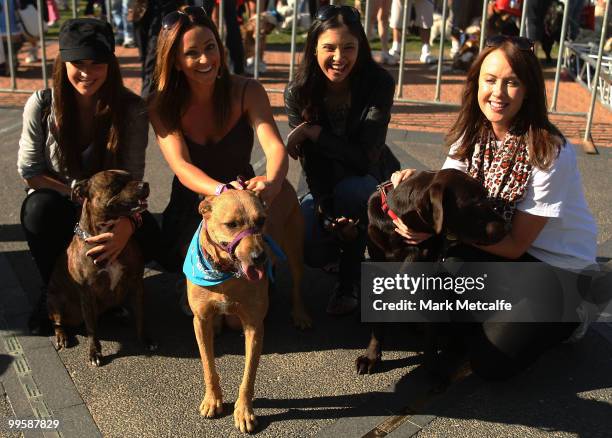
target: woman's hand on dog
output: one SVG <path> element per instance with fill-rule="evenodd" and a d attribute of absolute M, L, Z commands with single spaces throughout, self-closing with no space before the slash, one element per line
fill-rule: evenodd
<path fill-rule="evenodd" d="M 416 169 L 405 169 L 394 172 L 391 176 L 390 180 L 393 185 L 393 188 L 395 188 L 403 181 L 407 179 L 416 172 Z"/>
<path fill-rule="evenodd" d="M 425 232 L 419 232 L 412 230 L 406 226 L 400 218 L 398 218 L 392 221 L 396 227 L 395 232 L 405 238 L 405 243 L 412 245 L 417 245 L 431 237 L 434 234 Z"/>
<path fill-rule="evenodd" d="M 417 245 L 431 237 L 432 233 L 419 232 L 412 230 L 406 226 L 400 218 L 398 218 L 392 221 L 396 227 L 395 232 L 404 237 L 407 244 L 413 245 Z M 416 172 L 416 169 L 405 169 L 394 172 L 390 179 L 395 189 L 402 181 L 407 179 Z"/>
<path fill-rule="evenodd" d="M 291 158 L 296 159 L 302 155 L 301 145 L 307 140 L 313 141 L 313 142 L 317 141 L 322 129 L 321 126 L 308 123 L 309 122 L 303 122 L 290 132 L 287 138 L 287 152 Z"/>
<path fill-rule="evenodd" d="M 282 183 L 276 183 L 269 180 L 263 175 L 257 176 L 247 181 L 246 189 L 255 192 L 260 198 L 264 203 L 265 206 L 269 206 L 280 191 Z"/>
<path fill-rule="evenodd" d="M 100 266 L 104 266 L 115 261 L 124 248 L 135 231 L 131 221 L 126 217 L 121 217 L 113 227 L 112 231 L 100 234 L 86 239 L 86 243 L 97 245 L 86 252 L 86 255 L 93 258 L 94 264 Z"/>

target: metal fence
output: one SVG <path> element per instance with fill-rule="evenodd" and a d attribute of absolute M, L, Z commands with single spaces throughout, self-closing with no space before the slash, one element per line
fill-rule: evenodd
<path fill-rule="evenodd" d="M 598 94 L 602 101 L 610 106 L 612 99 L 611 95 L 612 83 L 612 59 L 603 56 L 603 51 L 609 19 L 611 0 L 606 2 L 599 44 L 596 54 L 592 53 L 592 48 L 587 55 L 579 44 L 566 43 L 569 9 L 569 0 L 565 0 L 556 69 L 554 87 L 550 112 L 556 114 L 587 117 L 583 142 L 585 151 L 596 154 L 596 149 L 592 141 L 591 133 L 595 104 Z M 407 99 L 403 97 L 404 76 L 406 65 L 406 40 L 409 11 L 408 0 L 403 0 L 402 32 L 397 89 L 395 98 L 396 102 L 424 105 L 440 105 L 458 107 L 457 103 L 441 101 L 442 76 L 446 38 L 446 25 L 441 26 L 441 31 L 436 74 L 434 100 L 421 100 Z M 557 111 L 557 104 L 562 67 L 566 68 L 577 80 L 585 84 L 591 92 L 590 105 L 587 112 L 565 112 Z M 290 60 L 288 82 L 294 78 L 297 49 L 298 0 L 296 0 L 293 7 Z M 34 90 L 21 90 L 17 88 L 13 46 L 10 36 L 7 40 L 8 53 L 6 57 L 9 66 L 10 78 L 10 88 L 0 88 L 2 92 L 30 93 Z M 483 0 L 480 45 L 482 51 L 487 37 L 487 14 L 488 0 Z M 38 17 L 39 40 L 42 51 L 42 65 L 46 66 L 46 44 L 41 13 Z M 11 36 L 12 26 L 9 4 L 9 0 L 2 0 L 6 33 Z M 254 77 L 258 80 L 260 68 L 259 62 L 260 38 L 255 38 L 254 57 Z M 522 12 L 520 22 L 520 36 L 525 35 L 527 6 L 531 0 L 522 0 Z M 260 35 L 260 27 L 262 0 L 256 0 L 256 18 L 255 35 Z M 219 4 L 219 29 L 222 39 L 225 33 L 223 20 L 225 1 L 221 0 Z M 369 30 L 371 0 L 365 2 L 364 27 Z M 446 23 L 449 13 L 448 0 L 443 0 L 442 9 L 442 23 Z M 111 23 L 111 0 L 105 0 L 107 19 Z M 48 86 L 47 68 L 42 68 L 42 79 L 44 86 Z M 72 16 L 77 17 L 77 0 L 72 0 Z M 43 4 L 42 0 L 37 0 L 38 11 L 42 10 Z M 273 93 L 283 92 L 278 89 L 267 89 Z M 337 4 L 339 0 L 331 0 L 330 4 Z M 606 71 L 602 72 L 602 60 Z"/>

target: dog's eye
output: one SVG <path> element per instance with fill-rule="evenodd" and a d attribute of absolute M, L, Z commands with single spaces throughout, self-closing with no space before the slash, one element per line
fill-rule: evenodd
<path fill-rule="evenodd" d="M 260 218 L 259 218 L 255 221 L 255 225 L 258 229 L 262 229 L 264 226 L 266 218 L 264 217 Z"/>
<path fill-rule="evenodd" d="M 236 228 L 238 225 L 236 221 L 233 221 L 225 223 L 225 227 L 226 226 L 231 229 Z"/>

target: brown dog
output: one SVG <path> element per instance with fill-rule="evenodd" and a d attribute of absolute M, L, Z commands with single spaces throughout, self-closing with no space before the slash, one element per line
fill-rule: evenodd
<path fill-rule="evenodd" d="M 436 172 L 429 171 L 417 172 L 401 183 L 394 189 L 386 193 L 384 188 L 372 195 L 368 202 L 368 251 L 372 261 L 407 262 L 439 261 L 445 257 L 444 250 L 455 242 L 474 243 L 486 245 L 498 242 L 507 234 L 508 230 L 504 221 L 495 211 L 487 199 L 487 193 L 480 183 L 465 173 L 455 169 L 444 169 Z M 372 328 L 371 339 L 365 353 L 356 359 L 356 367 L 359 374 L 372 373 L 381 360 L 384 331 L 384 324 L 374 324 Z M 426 324 L 422 327 L 425 334 L 425 362 L 427 367 L 441 377 L 445 377 L 436 360 L 438 331 L 434 324 Z M 415 231 L 432 233 L 432 237 L 417 245 L 407 245 L 404 238 L 394 231 L 393 215 L 397 215 L 409 228 Z M 386 199 L 383 203 L 383 191 Z"/>
<path fill-rule="evenodd" d="M 263 345 L 264 321 L 268 308 L 268 278 L 266 266 L 270 259 L 270 250 L 264 241 L 264 234 L 270 236 L 282 249 L 287 257 L 293 281 L 293 305 L 292 316 L 296 327 L 305 328 L 311 326 L 311 320 L 303 305 L 300 286 L 303 272 L 303 242 L 304 226 L 295 191 L 286 181 L 268 211 L 255 194 L 246 190 L 229 190 L 218 196 L 210 196 L 201 202 L 199 208 L 203 220 L 197 240 L 202 255 L 217 272 L 228 273 L 232 277 L 217 285 L 204 287 L 194 284 L 188 275 L 187 287 L 189 304 L 194 316 L 194 328 L 203 366 L 205 389 L 204 398 L 199 409 L 201 415 L 211 418 L 222 412 L 222 393 L 214 361 L 213 332 L 214 316 L 220 314 L 237 315 L 242 323 L 245 339 L 245 366 L 243 378 L 234 408 L 235 426 L 243 432 L 252 432 L 257 424 L 252 405 L 256 372 Z M 194 246 L 190 246 L 188 258 Z"/>
<path fill-rule="evenodd" d="M 120 217 L 133 215 L 146 209 L 146 199 L 150 193 L 147 182 L 135 181 L 128 172 L 117 170 L 108 170 L 96 174 L 89 179 L 77 183 L 73 190 L 74 195 L 84 200 L 80 219 L 75 231 L 75 235 L 66 251 L 57 262 L 50 281 L 48 291 L 48 313 L 55 327 L 56 346 L 58 350 L 69 346 L 64 326 L 78 326 L 84 321 L 89 339 L 89 362 L 95 366 L 100 366 L 102 357 L 100 343 L 97 337 L 97 317 L 106 310 L 120 305 L 129 293 L 135 315 L 138 340 L 143 342 L 148 349 L 154 349 L 155 345 L 146 338 L 144 332 L 143 301 L 144 291 L 143 282 L 144 264 L 142 255 L 136 242 L 131 238 L 117 259 L 111 264 L 104 266 L 96 266 L 91 258 L 84 254 L 93 246 L 85 242 L 85 238 L 109 231 Z"/>

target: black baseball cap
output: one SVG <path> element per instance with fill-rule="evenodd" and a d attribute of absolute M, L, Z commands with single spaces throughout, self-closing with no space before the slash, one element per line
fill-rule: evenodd
<path fill-rule="evenodd" d="M 69 62 L 81 60 L 92 60 L 100 62 L 108 62 L 114 54 L 115 42 L 112 28 L 110 24 L 104 21 L 93 18 L 78 18 L 66 21 L 61 27 L 59 37 L 59 43 L 61 60 L 65 62 Z"/>

